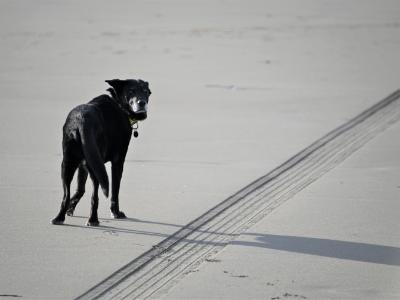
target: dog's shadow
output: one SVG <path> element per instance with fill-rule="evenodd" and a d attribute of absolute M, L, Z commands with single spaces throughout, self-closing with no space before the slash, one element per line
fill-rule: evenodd
<path fill-rule="evenodd" d="M 170 232 L 169 234 L 165 233 L 150 231 L 139 230 L 121 227 L 117 227 L 108 225 L 104 225 L 112 222 L 116 222 L 125 223 L 129 222 L 147 224 L 164 226 L 173 227 L 179 229 L 185 226 L 175 224 L 159 222 L 144 220 L 133 218 L 115 219 L 99 218 L 100 223 L 99 226 L 90 226 L 64 223 L 64 226 L 93 230 L 98 230 L 102 231 L 106 233 L 117 233 L 134 234 L 154 236 L 161 237 L 170 237 Z M 86 219 L 89 217 L 82 216 L 76 215 L 78 216 L 69 216 L 72 218 Z"/>
<path fill-rule="evenodd" d="M 187 226 L 169 223 L 152 221 L 144 220 L 133 218 L 115 219 L 99 218 L 100 223 L 99 226 L 87 226 L 83 225 L 71 224 L 64 223 L 64 227 L 65 226 L 76 228 L 94 230 L 98 230 L 111 235 L 117 235 L 118 233 L 127 234 L 140 235 L 155 236 L 153 237 L 168 238 L 173 236 L 183 228 Z M 104 225 L 104 223 L 113 223 L 118 221 L 120 224 L 127 223 L 137 223 L 153 225 L 156 231 L 135 229 L 131 229 L 132 225 L 124 227 L 119 227 L 107 225 Z M 226 242 L 202 241 L 198 240 L 194 240 L 185 238 L 184 241 L 187 242 L 199 244 L 204 244 L 218 246 L 222 246 L 226 245 Z M 222 232 L 203 230 L 197 230 L 197 232 L 204 233 L 224 235 L 232 236 L 232 234 L 227 234 Z M 73 218 L 87 219 L 89 217 L 81 216 L 70 216 Z M 171 227 L 176 230 L 167 229 L 161 229 L 161 227 Z"/>
<path fill-rule="evenodd" d="M 265 249 L 289 252 L 347 260 L 372 263 L 395 266 L 400 266 L 400 248 L 391 246 L 364 243 L 348 241 L 344 241 L 307 237 L 290 236 L 252 233 L 247 232 L 242 234 L 244 236 L 249 236 L 254 238 L 246 241 L 234 240 L 229 241 L 230 245 L 237 246 L 255 247 Z M 101 223 L 98 227 L 69 224 L 64 225 L 77 228 L 81 228 L 97 230 L 112 234 L 121 233 L 154 236 L 164 238 L 170 237 L 172 233 L 165 233 L 124 228 L 106 225 L 104 223 L 118 222 L 122 223 L 126 222 L 141 223 L 153 225 L 160 231 L 160 226 L 172 227 L 178 230 L 185 226 L 168 223 L 143 220 L 132 218 L 124 219 L 100 219 Z M 225 243 L 184 239 L 185 241 L 199 244 L 226 245 Z M 78 218 L 87 219 L 87 217 L 81 216 L 75 216 L 72 218 Z M 209 233 L 222 234 L 217 232 L 201 231 Z"/>

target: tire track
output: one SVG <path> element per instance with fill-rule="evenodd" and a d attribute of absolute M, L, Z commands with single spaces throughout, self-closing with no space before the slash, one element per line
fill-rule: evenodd
<path fill-rule="evenodd" d="M 340 163 L 372 138 L 400 119 L 400 89 L 349 121 L 330 132 L 267 174 L 261 177 L 242 189 L 162 241 L 157 245 L 128 264 L 120 269 L 76 299 L 140 299 L 159 297 L 163 295 L 184 276 L 194 271 L 205 260 L 218 252 L 238 235 L 307 186 Z"/>

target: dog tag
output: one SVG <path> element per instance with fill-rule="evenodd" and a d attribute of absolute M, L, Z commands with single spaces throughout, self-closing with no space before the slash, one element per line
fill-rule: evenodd
<path fill-rule="evenodd" d="M 134 132 L 133 133 L 134 137 L 137 138 L 139 134 L 138 133 L 137 128 L 138 130 L 138 122 L 133 120 L 131 120 L 131 125 Z"/>

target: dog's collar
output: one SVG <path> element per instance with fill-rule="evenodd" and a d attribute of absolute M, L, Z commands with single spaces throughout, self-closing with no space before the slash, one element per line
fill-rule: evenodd
<path fill-rule="evenodd" d="M 133 128 L 136 123 L 137 126 L 138 121 L 135 119 L 131 117 L 128 117 L 130 123 Z"/>

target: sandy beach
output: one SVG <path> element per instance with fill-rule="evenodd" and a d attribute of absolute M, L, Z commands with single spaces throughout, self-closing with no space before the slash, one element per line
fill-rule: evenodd
<path fill-rule="evenodd" d="M 2 1 L 0 5 L 0 183 L 2 243 L 0 253 L 0 297 L 31 299 L 69 299 L 77 297 L 199 216 L 251 182 L 275 168 L 319 138 L 399 88 L 400 4 L 396 1 L 244 1 L 23 1 Z M 285 299 L 284 294 L 302 295 L 310 299 L 395 299 L 399 297 L 399 266 L 347 260 L 315 250 L 286 252 L 270 247 L 241 247 L 254 243 L 255 233 L 264 235 L 259 242 L 308 243 L 314 248 L 323 247 L 326 240 L 390 247 L 397 255 L 400 244 L 398 225 L 399 207 L 395 200 L 399 198 L 398 179 L 398 125 L 394 124 L 339 166 L 291 199 L 240 236 L 213 258 L 222 262 L 213 267 L 206 264 L 159 296 L 166 298 L 240 298 Z M 62 197 L 60 173 L 62 126 L 69 110 L 105 92 L 107 86 L 104 80 L 113 78 L 141 78 L 150 82 L 151 94 L 148 120 L 140 124 L 140 137 L 131 142 L 125 165 L 120 194 L 121 207 L 129 218 L 125 220 L 110 220 L 109 200 L 101 196 L 99 209 L 100 227 L 88 228 L 85 223 L 89 213 L 91 185 L 87 183 L 87 193 L 76 210 L 76 216 L 67 219 L 64 226 L 52 226 L 49 221 L 57 213 Z M 250 276 L 234 282 L 224 281 L 223 271 Z M 352 204 L 352 214 L 348 214 L 348 199 L 361 198 L 372 205 Z M 319 266 L 307 276 L 298 271 L 292 279 L 288 274 L 295 270 L 306 270 L 308 264 Z M 367 192 L 366 187 L 380 186 L 379 193 Z M 235 263 L 253 271 L 230 268 Z M 293 291 L 287 288 L 291 279 L 297 283 Z M 346 224 L 347 230 L 330 224 Z M 326 203 L 326 194 L 336 199 Z M 337 183 L 344 180 L 349 185 L 345 187 Z M 329 272 L 337 266 L 342 272 Z M 274 280 L 286 283 L 280 286 Z"/>

